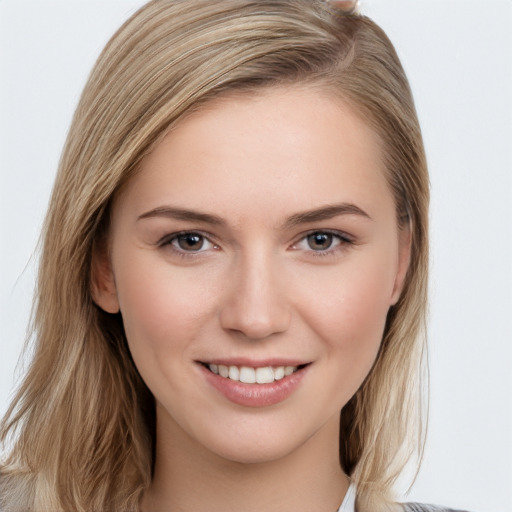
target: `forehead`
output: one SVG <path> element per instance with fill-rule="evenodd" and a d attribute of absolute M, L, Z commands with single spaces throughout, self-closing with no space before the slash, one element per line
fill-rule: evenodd
<path fill-rule="evenodd" d="M 285 215 L 292 211 L 317 207 L 319 203 L 350 202 L 359 201 L 361 207 L 371 211 L 383 197 L 389 202 L 390 196 L 385 176 L 380 138 L 347 102 L 317 88 L 291 86 L 265 89 L 256 93 L 230 94 L 214 99 L 178 122 L 143 160 L 138 173 L 130 180 L 123 195 L 139 210 L 158 203 L 171 203 L 186 207 L 207 206 L 229 215 L 229 206 L 251 206 Z"/>

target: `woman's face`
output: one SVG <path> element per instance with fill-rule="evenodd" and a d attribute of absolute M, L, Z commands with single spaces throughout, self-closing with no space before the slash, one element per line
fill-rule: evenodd
<path fill-rule="evenodd" d="M 378 352 L 389 307 L 397 301 L 408 262 L 407 234 L 399 232 L 393 198 L 385 178 L 378 137 L 349 107 L 337 99 L 313 89 L 290 87 L 269 89 L 254 95 L 224 97 L 182 120 L 143 161 L 140 170 L 114 202 L 110 238 L 110 261 L 100 261 L 94 299 L 108 312 L 121 311 L 128 343 L 138 370 L 156 399 L 158 428 L 198 450 L 243 463 L 273 460 L 296 451 L 312 440 L 333 444 L 338 433 L 339 411 L 355 393 L 370 370 Z"/>

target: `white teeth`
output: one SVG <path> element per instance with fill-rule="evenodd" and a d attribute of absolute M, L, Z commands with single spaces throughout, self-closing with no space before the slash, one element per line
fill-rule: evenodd
<path fill-rule="evenodd" d="M 284 367 L 281 366 L 273 369 L 274 377 L 275 380 L 279 380 L 285 377 L 285 371 Z"/>
<path fill-rule="evenodd" d="M 235 366 L 230 366 L 228 375 L 231 380 L 239 381 L 240 379 L 240 370 Z"/>
<path fill-rule="evenodd" d="M 270 383 L 274 382 L 274 373 L 271 367 L 264 367 L 260 368 L 257 368 L 255 373 L 256 375 L 256 382 L 259 384 Z"/>
<path fill-rule="evenodd" d="M 287 366 L 284 368 L 284 372 L 285 376 L 288 376 L 292 374 L 296 369 L 296 367 L 291 366 Z"/>
<path fill-rule="evenodd" d="M 241 367 L 240 370 L 240 382 L 251 384 L 256 383 L 256 372 L 254 368 L 246 367 Z"/>
<path fill-rule="evenodd" d="M 290 375 L 296 371 L 299 368 L 294 366 L 263 367 L 255 368 L 243 366 L 240 367 L 233 365 L 228 366 L 219 364 L 209 364 L 208 367 L 212 373 L 220 375 L 222 377 L 248 384 L 262 384 L 271 383 Z"/>

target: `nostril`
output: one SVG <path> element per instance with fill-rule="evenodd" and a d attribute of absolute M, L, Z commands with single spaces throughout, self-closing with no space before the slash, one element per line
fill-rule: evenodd
<path fill-rule="evenodd" d="M 283 307 L 272 308 L 267 305 L 263 307 L 245 303 L 240 302 L 226 306 L 221 313 L 221 326 L 227 331 L 241 335 L 248 339 L 255 340 L 263 340 L 275 334 L 283 332 L 288 329 L 290 322 L 290 313 Z"/>

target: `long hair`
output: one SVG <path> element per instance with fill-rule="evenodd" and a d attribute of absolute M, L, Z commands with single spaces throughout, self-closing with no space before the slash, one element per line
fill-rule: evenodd
<path fill-rule="evenodd" d="M 397 222 L 411 229 L 411 260 L 400 300 L 389 312 L 379 355 L 366 381 L 341 412 L 340 464 L 357 485 L 357 507 L 360 512 L 376 512 L 393 509 L 392 486 L 412 454 L 421 452 L 423 433 L 420 401 L 424 355 L 424 329 L 427 299 L 429 185 L 421 135 L 408 82 L 391 42 L 377 25 L 362 15 L 344 15 L 321 0 L 155 0 L 145 5 L 117 31 L 98 59 L 77 107 L 63 152 L 45 223 L 32 329 L 34 351 L 31 366 L 0 426 L 1 440 L 13 446 L 0 468 L 0 501 L 5 511 L 137 511 L 141 496 L 151 480 L 154 451 L 155 401 L 137 372 L 128 350 L 120 315 L 109 315 L 96 306 L 91 298 L 92 255 L 107 234 L 111 202 L 116 193 L 138 169 L 139 163 L 178 120 L 211 99 L 233 91 L 255 91 L 276 85 L 311 82 L 350 103 L 363 120 L 375 129 L 382 141 L 386 176 L 396 204 Z"/>

